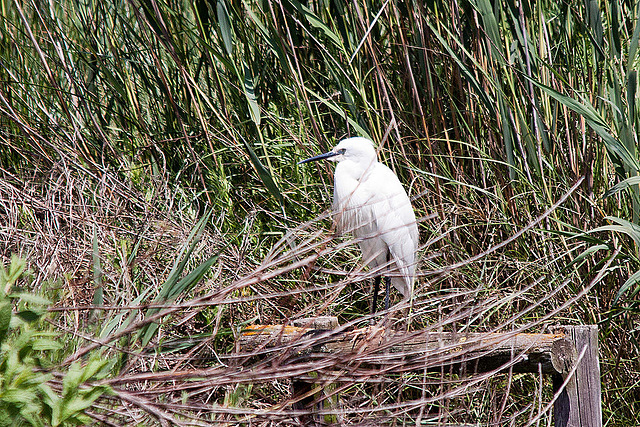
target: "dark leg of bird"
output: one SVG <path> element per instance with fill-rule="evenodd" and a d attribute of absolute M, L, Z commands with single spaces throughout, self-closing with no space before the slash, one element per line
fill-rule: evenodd
<path fill-rule="evenodd" d="M 391 280 L 389 277 L 385 277 L 385 284 L 386 288 L 385 297 L 385 310 L 387 310 L 389 309 L 389 305 L 390 291 Z"/>
<path fill-rule="evenodd" d="M 385 310 L 389 310 L 389 306 L 390 288 L 391 280 L 389 277 L 385 276 Z M 388 250 L 386 256 L 387 266 L 388 266 L 390 262 L 391 253 Z"/>
<path fill-rule="evenodd" d="M 374 282 L 372 304 L 370 310 L 370 314 L 374 314 L 377 310 L 377 299 L 379 288 L 380 280 L 381 280 L 380 276 L 379 276 L 374 279 Z"/>

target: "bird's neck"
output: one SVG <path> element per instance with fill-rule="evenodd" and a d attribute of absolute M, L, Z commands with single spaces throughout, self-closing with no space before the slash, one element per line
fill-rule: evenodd
<path fill-rule="evenodd" d="M 355 162 L 351 160 L 345 160 L 339 163 L 336 167 L 336 175 L 347 176 L 358 181 L 366 180 L 366 178 L 376 166 L 378 160 L 374 159 L 368 162 Z"/>

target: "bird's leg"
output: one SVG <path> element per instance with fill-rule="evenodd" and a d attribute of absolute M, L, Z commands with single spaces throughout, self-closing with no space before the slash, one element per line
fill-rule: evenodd
<path fill-rule="evenodd" d="M 391 283 L 391 279 L 390 278 L 385 276 L 385 284 L 386 288 L 385 297 L 385 310 L 388 310 L 389 308 L 390 288 Z"/>
<path fill-rule="evenodd" d="M 385 310 L 389 309 L 390 287 L 391 281 L 390 277 L 386 276 L 385 277 Z M 391 254 L 387 249 L 386 260 L 387 258 L 387 271 L 389 268 L 389 266 Z"/>
<path fill-rule="evenodd" d="M 377 310 L 377 299 L 380 281 L 381 280 L 380 276 L 376 276 L 374 280 L 372 303 L 370 310 L 370 314 L 373 315 Z"/>

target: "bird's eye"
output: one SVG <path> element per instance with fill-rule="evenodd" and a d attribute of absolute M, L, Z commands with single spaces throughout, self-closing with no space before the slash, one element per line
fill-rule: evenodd
<path fill-rule="evenodd" d="M 343 155 L 346 151 L 346 149 L 342 148 L 343 149 L 340 149 L 336 152 L 340 155 Z"/>

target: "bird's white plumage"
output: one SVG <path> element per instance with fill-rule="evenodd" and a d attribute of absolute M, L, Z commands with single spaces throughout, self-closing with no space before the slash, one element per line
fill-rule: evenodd
<path fill-rule="evenodd" d="M 327 159 L 338 162 L 334 177 L 334 194 L 333 207 L 339 232 L 350 232 L 358 239 L 364 261 L 373 269 L 386 265 L 389 258 L 389 265 L 379 273 L 391 278 L 391 283 L 406 298 L 412 295 L 415 276 L 415 258 L 418 245 L 418 231 L 414 212 L 407 194 L 395 174 L 386 166 L 378 162 L 376 152 L 371 141 L 364 138 L 357 137 L 343 140 L 332 151 L 332 155 Z"/>

